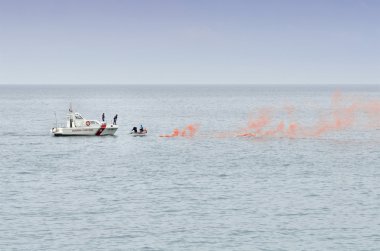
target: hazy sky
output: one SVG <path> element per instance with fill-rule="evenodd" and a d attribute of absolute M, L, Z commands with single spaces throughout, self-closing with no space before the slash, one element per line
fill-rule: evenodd
<path fill-rule="evenodd" d="M 374 0 L 224 0 L 102 0 L 0 0 L 0 84 L 196 84 L 380 84 L 380 1 Z"/>

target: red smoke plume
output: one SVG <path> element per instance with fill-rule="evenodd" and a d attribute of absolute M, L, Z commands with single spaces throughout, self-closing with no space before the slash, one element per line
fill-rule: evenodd
<path fill-rule="evenodd" d="M 286 123 L 281 119 L 278 123 L 272 118 L 274 113 L 274 112 L 267 109 L 260 111 L 256 119 L 249 119 L 247 126 L 235 134 L 235 136 L 242 137 L 285 137 L 289 138 L 304 137 L 318 137 L 330 132 L 350 129 L 360 122 L 363 122 L 363 115 L 367 114 L 368 125 L 375 128 L 380 126 L 380 101 L 368 101 L 354 100 L 348 103 L 343 98 L 340 92 L 335 92 L 332 98 L 331 108 L 322 116 L 320 118 L 318 122 L 310 126 L 302 125 L 298 122 L 294 121 Z M 295 108 L 287 106 L 285 109 L 287 117 L 293 114 Z"/>
<path fill-rule="evenodd" d="M 198 130 L 199 126 L 195 124 L 190 124 L 181 130 L 175 128 L 171 134 L 164 135 L 160 135 L 160 137 L 172 138 L 173 137 L 183 137 L 190 138 L 194 137 Z"/>

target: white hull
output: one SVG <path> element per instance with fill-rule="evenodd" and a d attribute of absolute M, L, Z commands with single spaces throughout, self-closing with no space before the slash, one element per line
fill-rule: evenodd
<path fill-rule="evenodd" d="M 114 135 L 119 127 L 116 125 L 108 125 L 106 126 L 102 126 L 97 128 L 91 127 L 86 127 L 66 128 L 54 128 L 52 129 L 52 133 L 56 136 L 99 136 Z"/>

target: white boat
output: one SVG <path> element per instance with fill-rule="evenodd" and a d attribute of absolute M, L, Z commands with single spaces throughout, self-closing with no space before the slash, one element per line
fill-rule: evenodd
<path fill-rule="evenodd" d="M 114 135 L 118 128 L 118 125 L 108 124 L 104 122 L 100 122 L 96 120 L 88 120 L 84 118 L 78 113 L 73 111 L 71 106 L 67 115 L 67 120 L 66 125 L 61 127 L 57 126 L 51 129 L 51 133 L 55 136 L 97 136 Z"/>

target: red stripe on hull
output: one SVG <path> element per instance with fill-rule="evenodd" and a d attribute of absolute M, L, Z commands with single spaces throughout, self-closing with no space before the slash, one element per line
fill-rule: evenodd
<path fill-rule="evenodd" d="M 102 132 L 106 129 L 106 124 L 104 124 L 106 123 L 102 124 L 98 131 L 96 132 L 96 136 L 100 136 Z"/>

